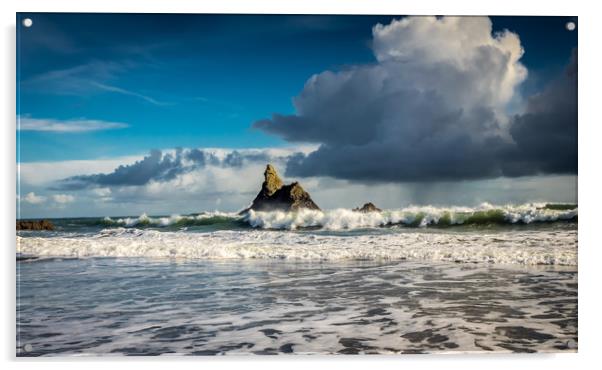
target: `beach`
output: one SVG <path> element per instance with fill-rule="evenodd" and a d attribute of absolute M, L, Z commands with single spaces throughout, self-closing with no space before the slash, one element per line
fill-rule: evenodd
<path fill-rule="evenodd" d="M 365 354 L 459 353 L 488 352 L 573 352 L 577 350 L 577 210 L 525 206 L 501 209 L 504 222 L 470 222 L 480 210 L 421 209 L 419 213 L 412 209 L 351 216 L 340 211 L 289 215 L 257 213 L 242 219 L 233 214 L 207 213 L 185 216 L 69 219 L 55 220 L 56 232 L 25 231 L 18 234 L 17 356 L 92 355 Z"/>

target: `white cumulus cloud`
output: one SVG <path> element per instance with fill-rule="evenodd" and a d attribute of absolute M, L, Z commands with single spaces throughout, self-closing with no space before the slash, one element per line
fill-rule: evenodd
<path fill-rule="evenodd" d="M 92 193 L 100 197 L 109 197 L 111 194 L 111 189 L 109 188 L 94 188 L 96 189 L 92 189 Z"/>
<path fill-rule="evenodd" d="M 527 70 L 520 62 L 523 49 L 518 35 L 509 31 L 495 32 L 488 17 L 430 17 L 418 16 L 394 20 L 389 24 L 378 24 L 373 27 L 372 47 L 377 63 L 350 66 L 338 71 L 325 71 L 309 78 L 300 94 L 294 98 L 295 115 L 274 114 L 271 118 L 255 122 L 254 127 L 278 135 L 291 142 L 307 142 L 320 144 L 320 148 L 307 156 L 295 156 L 287 163 L 290 176 L 328 176 L 351 180 L 395 182 L 412 181 L 440 181 L 502 177 L 514 142 L 509 129 L 508 105 L 517 94 L 518 87 L 527 75 Z M 527 168 L 533 175 L 539 168 Z"/>
<path fill-rule="evenodd" d="M 75 197 L 71 195 L 65 194 L 56 194 L 51 196 L 54 202 L 61 204 L 65 204 L 73 202 L 75 199 Z"/>
<path fill-rule="evenodd" d="M 408 17 L 398 20 L 394 20 L 388 25 L 376 24 L 373 29 L 373 47 L 376 58 L 381 63 L 400 63 L 396 67 L 403 80 L 422 90 L 435 88 L 447 98 L 453 100 L 462 107 L 487 104 L 496 107 L 502 108 L 514 94 L 515 88 L 527 77 L 527 70 L 519 61 L 524 52 L 518 35 L 507 30 L 499 33 L 492 33 L 492 23 L 488 17 Z M 449 82 L 461 82 L 460 86 Z"/>
<path fill-rule="evenodd" d="M 25 195 L 26 196 L 19 198 L 23 201 L 27 203 L 34 204 L 40 204 L 45 202 L 46 201 L 46 197 L 37 195 L 33 192 L 30 192 Z"/>

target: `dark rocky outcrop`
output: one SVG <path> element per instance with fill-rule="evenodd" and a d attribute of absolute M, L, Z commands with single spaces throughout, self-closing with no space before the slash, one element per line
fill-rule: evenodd
<path fill-rule="evenodd" d="M 295 211 L 303 208 L 307 209 L 320 210 L 311 197 L 302 187 L 298 182 L 294 182 L 286 186 L 279 177 L 274 167 L 270 164 L 268 164 L 264 173 L 264 181 L 261 189 L 250 207 L 240 212 L 242 214 L 250 210 L 259 211 L 271 211 L 275 210 L 284 211 Z"/>
<path fill-rule="evenodd" d="M 358 212 L 364 213 L 375 212 L 381 212 L 382 210 L 374 205 L 373 203 L 369 202 L 367 203 L 366 203 L 360 208 L 354 208 L 353 211 Z"/>
<path fill-rule="evenodd" d="M 16 220 L 16 230 L 54 230 L 54 225 L 50 221 L 46 220 Z"/>

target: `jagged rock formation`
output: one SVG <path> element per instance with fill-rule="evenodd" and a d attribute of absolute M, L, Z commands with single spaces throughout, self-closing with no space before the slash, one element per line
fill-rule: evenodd
<path fill-rule="evenodd" d="M 31 220 L 27 221 L 21 220 L 16 220 L 16 230 L 54 230 L 54 225 L 50 221 L 46 220 Z"/>
<path fill-rule="evenodd" d="M 250 207 L 240 212 L 242 214 L 250 210 L 259 211 L 271 211 L 275 210 L 284 211 L 295 211 L 303 208 L 317 210 L 321 210 L 313 201 L 310 196 L 301 186 L 298 182 L 294 182 L 286 186 L 279 177 L 274 167 L 270 164 L 268 164 L 264 173 L 264 181 L 261 189 Z"/>
<path fill-rule="evenodd" d="M 382 210 L 375 206 L 373 203 L 369 202 L 367 203 L 366 203 L 360 208 L 354 208 L 353 211 L 358 212 L 364 213 L 373 212 L 381 212 Z"/>

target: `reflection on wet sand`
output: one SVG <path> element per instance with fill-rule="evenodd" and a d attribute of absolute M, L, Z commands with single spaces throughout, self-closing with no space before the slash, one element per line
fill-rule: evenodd
<path fill-rule="evenodd" d="M 76 354 L 153 355 L 172 353 L 195 355 L 238 354 L 347 354 L 466 352 L 484 351 L 537 352 L 577 351 L 577 273 L 575 267 L 513 266 L 412 262 L 379 263 L 369 262 L 325 263 L 299 263 L 279 261 L 183 262 L 128 259 L 76 259 L 21 262 L 19 266 L 18 319 L 18 356 L 30 356 Z"/>

